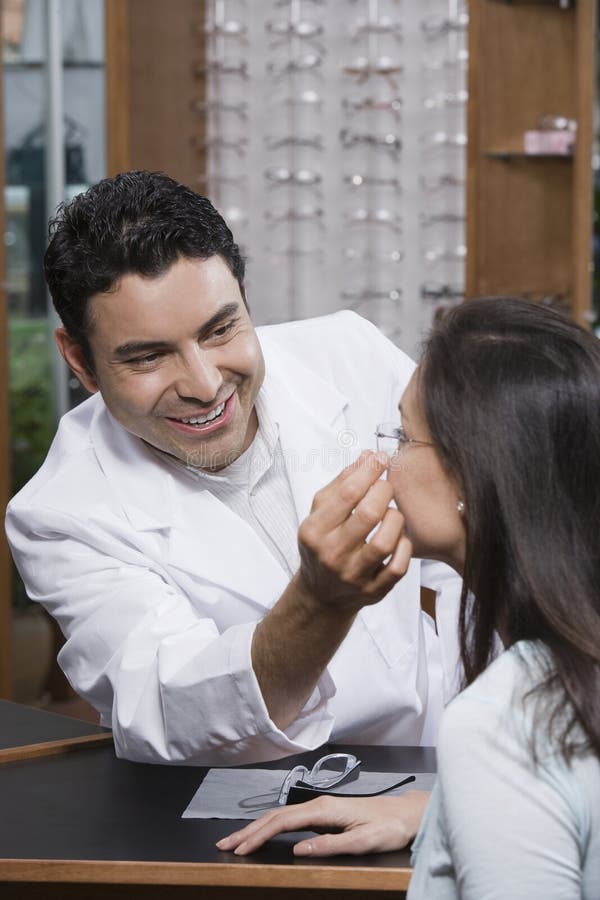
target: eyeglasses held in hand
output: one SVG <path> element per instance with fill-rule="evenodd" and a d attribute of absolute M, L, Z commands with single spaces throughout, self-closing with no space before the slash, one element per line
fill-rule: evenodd
<path fill-rule="evenodd" d="M 432 442 L 424 441 L 410 438 L 407 436 L 403 426 L 392 422 L 385 422 L 378 425 L 375 433 L 378 451 L 386 453 L 390 458 L 396 455 L 402 448 L 412 444 L 426 446 L 434 446 Z"/>

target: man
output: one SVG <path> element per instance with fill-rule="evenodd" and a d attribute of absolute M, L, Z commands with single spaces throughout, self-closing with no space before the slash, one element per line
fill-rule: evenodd
<path fill-rule="evenodd" d="M 134 760 L 219 765 L 277 758 L 331 741 L 402 744 L 434 744 L 440 707 L 455 688 L 457 580 L 443 565 L 410 560 L 411 548 L 384 474 L 386 460 L 371 452 L 358 457 L 359 448 L 372 446 L 377 423 L 397 419 L 397 403 L 414 365 L 370 324 L 351 313 L 254 330 L 245 305 L 243 260 L 227 226 L 208 201 L 163 175 L 135 172 L 102 181 L 59 211 L 44 262 L 47 281 L 63 326 L 55 332 L 60 352 L 92 397 L 64 417 L 44 466 L 9 505 L 6 531 L 29 594 L 56 617 L 67 639 L 58 660 L 74 687 L 100 711 L 102 723 L 112 726 L 118 754 Z M 446 593 L 437 603 L 437 627 L 421 609 L 418 592 L 427 579 Z"/>

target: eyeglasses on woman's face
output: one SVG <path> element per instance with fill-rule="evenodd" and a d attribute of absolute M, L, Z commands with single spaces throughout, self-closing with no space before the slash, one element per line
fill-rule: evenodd
<path fill-rule="evenodd" d="M 377 444 L 377 450 L 383 452 L 392 457 L 406 446 L 411 445 L 434 446 L 432 442 L 410 438 L 407 435 L 403 426 L 392 422 L 386 422 L 378 425 L 375 433 Z"/>

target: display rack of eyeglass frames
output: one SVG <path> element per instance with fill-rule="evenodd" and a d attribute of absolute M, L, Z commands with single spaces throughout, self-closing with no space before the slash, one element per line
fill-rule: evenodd
<path fill-rule="evenodd" d="M 403 348 L 413 352 L 436 311 L 464 297 L 467 23 L 466 0 L 424 0 L 418 3 L 385 0 L 208 0 L 206 7 L 207 64 L 197 73 L 203 81 L 207 127 L 207 192 L 225 216 L 248 258 L 247 293 L 256 322 L 268 323 L 323 314 L 350 307 L 373 321 Z"/>

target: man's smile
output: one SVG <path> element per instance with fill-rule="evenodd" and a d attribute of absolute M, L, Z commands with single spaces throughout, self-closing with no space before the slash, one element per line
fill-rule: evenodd
<path fill-rule="evenodd" d="M 205 413 L 197 413 L 193 416 L 177 417 L 165 417 L 166 421 L 173 427 L 182 433 L 193 434 L 210 434 L 225 427 L 233 418 L 237 404 L 237 390 L 234 390 L 229 397 Z"/>

